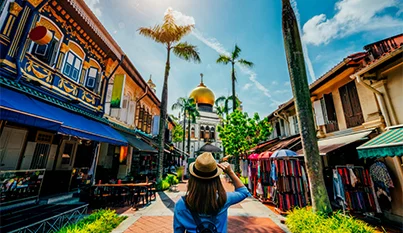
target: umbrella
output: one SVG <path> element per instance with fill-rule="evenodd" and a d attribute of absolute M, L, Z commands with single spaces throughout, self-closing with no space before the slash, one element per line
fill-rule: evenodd
<path fill-rule="evenodd" d="M 273 153 L 274 152 L 268 151 L 264 151 L 266 152 L 262 152 L 259 157 L 259 159 L 269 159 Z"/>
<path fill-rule="evenodd" d="M 276 151 L 271 155 L 271 158 L 275 158 L 288 157 L 295 157 L 299 155 L 295 152 L 287 149 L 281 149 Z"/>
<path fill-rule="evenodd" d="M 250 154 L 248 157 L 249 160 L 258 160 L 259 154 L 253 153 L 254 154 Z"/>

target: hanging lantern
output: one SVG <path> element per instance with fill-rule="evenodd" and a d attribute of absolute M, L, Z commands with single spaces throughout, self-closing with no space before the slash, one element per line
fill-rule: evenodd
<path fill-rule="evenodd" d="M 34 28 L 33 28 L 29 34 L 29 38 L 34 42 L 37 44 L 42 45 L 48 44 L 52 39 L 53 36 L 51 31 L 46 28 L 47 27 L 42 26 L 38 26 Z"/>

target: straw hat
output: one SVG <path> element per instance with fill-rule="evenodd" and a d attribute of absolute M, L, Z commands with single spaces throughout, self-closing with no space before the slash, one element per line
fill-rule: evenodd
<path fill-rule="evenodd" d="M 195 177 L 202 179 L 211 179 L 216 177 L 220 175 L 223 171 L 218 167 L 216 162 L 214 158 L 211 153 L 207 152 L 204 153 L 197 157 L 196 161 L 190 164 L 189 167 L 189 172 Z"/>

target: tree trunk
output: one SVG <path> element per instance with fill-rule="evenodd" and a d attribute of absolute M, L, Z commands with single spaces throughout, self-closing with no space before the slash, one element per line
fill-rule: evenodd
<path fill-rule="evenodd" d="M 186 127 L 186 112 L 184 111 L 183 127 L 183 137 L 182 152 L 182 162 L 185 157 L 185 143 Z"/>
<path fill-rule="evenodd" d="M 158 162 L 157 179 L 158 181 L 162 180 L 163 172 L 164 151 L 165 135 L 165 129 L 167 114 L 168 91 L 168 80 L 170 68 L 170 47 L 168 47 L 167 50 L 167 57 L 165 69 L 164 80 L 161 99 L 160 110 L 160 119 L 159 130 L 158 141 L 159 145 L 158 156 Z"/>
<path fill-rule="evenodd" d="M 290 4 L 289 0 L 282 0 L 282 24 L 284 44 L 292 88 L 295 100 L 300 132 L 301 133 L 304 156 L 310 187 L 310 191 L 313 210 L 328 213 L 332 211 L 327 192 L 324 184 L 322 162 L 319 153 L 313 116 L 312 105 L 310 98 L 310 94 L 306 72 L 302 47 L 298 26 L 293 10 Z"/>
<path fill-rule="evenodd" d="M 234 62 L 232 62 L 232 95 L 233 109 L 233 113 L 236 109 L 236 101 L 235 86 L 235 73 Z"/>
<path fill-rule="evenodd" d="M 187 153 L 190 154 L 190 140 L 191 142 L 190 137 L 190 125 L 191 127 L 190 121 L 190 117 L 189 115 L 188 125 L 188 129 L 187 133 L 188 132 L 187 147 Z"/>

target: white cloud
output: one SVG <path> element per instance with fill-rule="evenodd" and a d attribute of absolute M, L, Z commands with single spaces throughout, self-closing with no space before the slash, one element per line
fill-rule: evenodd
<path fill-rule="evenodd" d="M 101 8 L 98 5 L 100 0 L 85 0 L 85 2 L 95 15 L 99 18 L 102 16 L 102 12 Z"/>
<path fill-rule="evenodd" d="M 397 15 L 399 15 L 403 7 L 398 0 L 340 0 L 335 4 L 336 13 L 333 18 L 329 18 L 324 14 L 317 15 L 308 20 L 303 27 L 303 41 L 306 43 L 315 45 L 326 44 L 335 39 L 341 38 L 360 32 L 378 30 L 386 30 L 403 26 L 403 20 L 390 15 L 380 15 L 386 8 L 394 7 L 400 9 Z"/>
<path fill-rule="evenodd" d="M 277 103 L 275 104 L 280 104 L 281 102 L 273 98 L 269 90 L 260 83 L 257 79 L 257 74 L 253 71 L 250 69 L 245 67 L 238 64 L 236 64 L 238 69 L 240 69 L 242 73 L 249 76 L 249 79 L 258 90 L 259 90 L 267 97 L 273 102 Z M 196 29 L 192 31 L 192 35 L 194 36 L 203 43 L 214 50 L 218 53 L 221 54 L 225 54 L 229 56 L 230 54 L 217 39 L 213 38 L 207 38 L 203 36 L 201 32 Z"/>
<path fill-rule="evenodd" d="M 302 44 L 303 52 L 307 68 L 312 82 L 316 80 L 316 78 L 312 63 L 309 56 L 309 52 L 305 41 L 303 40 L 302 39 Z M 291 4 L 293 8 L 297 21 L 300 34 L 301 38 L 302 38 L 301 32 L 300 21 L 300 15 L 297 7 L 297 3 L 296 0 L 291 0 Z"/>
<path fill-rule="evenodd" d="M 272 83 L 270 84 L 274 85 L 278 85 L 278 82 L 276 81 L 272 81 Z"/>
<path fill-rule="evenodd" d="M 247 83 L 242 87 L 243 90 L 247 90 L 253 85 L 251 83 Z"/>
<path fill-rule="evenodd" d="M 191 16 L 184 15 L 184 14 L 178 11 L 174 10 L 170 7 L 165 11 L 165 15 L 170 11 L 171 11 L 175 19 L 176 24 L 181 25 L 195 25 L 195 21 L 193 17 Z"/>

